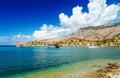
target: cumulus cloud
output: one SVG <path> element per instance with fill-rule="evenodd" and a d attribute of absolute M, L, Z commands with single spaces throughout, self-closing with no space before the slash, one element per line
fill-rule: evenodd
<path fill-rule="evenodd" d="M 90 2 L 88 4 L 88 13 L 86 12 L 83 13 L 82 11 L 83 7 L 78 6 L 73 8 L 72 13 L 73 14 L 69 17 L 63 13 L 62 12 L 59 16 L 61 25 L 77 27 L 77 28 L 85 26 L 91 26 L 89 25 L 95 26 L 108 23 L 111 21 L 116 19 L 120 10 L 120 5 L 116 5 L 114 4 L 108 5 L 106 4 L 106 0 L 90 0 Z"/>
<path fill-rule="evenodd" d="M 118 4 L 114 4 L 108 5 L 106 4 L 106 0 L 89 0 L 89 2 L 87 6 L 88 6 L 88 12 L 83 12 L 83 7 L 79 6 L 74 7 L 72 10 L 72 15 L 70 17 L 67 15 L 63 13 L 60 13 L 59 16 L 60 24 L 61 26 L 48 25 L 44 24 L 43 25 L 39 30 L 35 30 L 33 34 L 34 37 L 38 39 L 44 39 L 55 38 L 63 36 L 65 36 L 72 33 L 78 29 L 78 28 L 88 26 L 96 26 L 98 25 L 110 23 L 110 22 L 120 18 L 119 16 L 120 14 L 120 5 Z"/>
<path fill-rule="evenodd" d="M 41 30 L 36 30 L 33 34 L 34 37 L 38 39 L 46 39 L 53 38 L 57 38 L 61 36 L 65 36 L 67 34 L 72 30 L 68 29 L 64 29 L 64 28 L 51 25 L 49 25 L 43 24 L 43 26 L 39 29 Z"/>

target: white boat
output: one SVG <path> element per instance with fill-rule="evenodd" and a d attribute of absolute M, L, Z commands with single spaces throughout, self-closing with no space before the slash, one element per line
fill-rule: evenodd
<path fill-rule="evenodd" d="M 99 46 L 87 46 L 90 48 L 99 48 Z"/>
<path fill-rule="evenodd" d="M 18 43 L 17 42 L 16 47 L 21 48 L 23 47 L 23 44 L 22 43 Z"/>

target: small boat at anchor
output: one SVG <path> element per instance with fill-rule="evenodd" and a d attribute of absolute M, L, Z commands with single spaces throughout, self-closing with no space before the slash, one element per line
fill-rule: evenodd
<path fill-rule="evenodd" d="M 48 47 L 51 48 L 59 48 L 59 45 L 57 44 L 48 44 Z"/>
<path fill-rule="evenodd" d="M 90 48 L 99 48 L 99 46 L 87 46 Z"/>

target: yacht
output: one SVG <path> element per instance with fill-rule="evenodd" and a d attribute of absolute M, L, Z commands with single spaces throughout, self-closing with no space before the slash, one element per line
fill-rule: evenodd
<path fill-rule="evenodd" d="M 48 47 L 51 48 L 59 48 L 59 45 L 57 44 L 48 44 Z"/>

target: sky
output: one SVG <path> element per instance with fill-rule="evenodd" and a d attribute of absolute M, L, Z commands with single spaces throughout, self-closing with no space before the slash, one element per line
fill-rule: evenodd
<path fill-rule="evenodd" d="M 104 24 L 112 23 L 116 22 L 120 22 L 120 1 L 118 0 L 0 0 L 0 45 L 7 44 L 16 44 L 20 37 L 22 41 L 41 40 L 45 39 L 56 38 L 66 36 L 74 32 L 78 29 L 82 27 L 89 26 L 96 26 Z M 21 33 L 22 35 L 19 34 Z"/>

